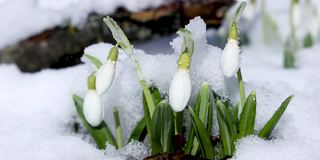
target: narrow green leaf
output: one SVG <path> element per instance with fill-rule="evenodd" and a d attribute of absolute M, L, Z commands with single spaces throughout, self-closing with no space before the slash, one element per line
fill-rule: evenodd
<path fill-rule="evenodd" d="M 238 139 L 240 139 L 245 136 L 253 134 L 254 130 L 255 117 L 256 113 L 256 95 L 254 91 L 252 92 L 251 92 L 246 101 L 242 112 L 241 113 L 240 117 L 239 130 Z"/>
<path fill-rule="evenodd" d="M 108 125 L 103 122 L 100 126 L 96 127 L 91 127 L 91 126 L 86 120 L 83 114 L 83 103 L 84 99 L 79 96 L 75 95 L 73 95 L 73 100 L 75 104 L 76 110 L 80 119 L 81 119 L 83 125 L 89 133 L 97 145 L 99 149 L 105 149 L 106 145 L 104 144 L 107 142 L 112 145 L 116 146 L 116 143 L 113 135 L 108 126 Z"/>
<path fill-rule="evenodd" d="M 222 146 L 224 155 L 227 155 L 232 156 L 234 151 L 234 143 L 231 131 L 230 124 L 227 123 L 231 123 L 229 117 L 227 119 L 228 114 L 229 114 L 224 104 L 219 100 L 216 103 L 217 113 L 218 125 L 219 125 L 221 141 L 222 141 Z"/>
<path fill-rule="evenodd" d="M 229 109 L 232 107 L 228 106 L 225 106 L 225 105 L 222 107 L 221 108 L 223 112 L 225 117 L 226 123 L 230 131 L 231 136 L 234 141 L 237 139 L 238 132 L 236 126 L 237 120 L 235 123 L 232 116 L 232 111 Z M 224 104 L 221 102 L 220 102 L 220 103 Z"/>
<path fill-rule="evenodd" d="M 96 68 L 97 69 L 99 69 L 103 64 L 99 59 L 93 56 L 88 54 L 84 54 L 84 57 L 90 61 Z"/>
<path fill-rule="evenodd" d="M 311 34 L 312 33 L 309 33 L 305 36 L 304 40 L 304 44 L 303 44 L 305 48 L 309 48 L 313 46 L 313 38 Z"/>
<path fill-rule="evenodd" d="M 213 123 L 213 102 L 214 104 L 213 99 L 213 93 L 211 92 L 209 92 L 209 99 L 208 103 L 209 103 L 208 107 L 207 122 L 207 127 L 206 127 L 209 134 L 210 136 L 211 134 Z"/>
<path fill-rule="evenodd" d="M 131 135 L 129 137 L 128 143 L 132 141 L 133 140 L 143 142 L 146 136 L 147 132 L 146 127 L 146 123 L 144 119 L 144 116 L 136 125 L 132 132 L 131 131 Z"/>
<path fill-rule="evenodd" d="M 237 103 L 234 107 L 232 113 L 233 123 L 235 126 L 237 132 L 238 134 L 239 122 L 239 118 L 238 120 L 239 112 L 239 107 L 240 103 Z"/>
<path fill-rule="evenodd" d="M 173 138 L 174 132 L 174 117 L 173 113 L 169 104 L 166 100 L 164 100 L 160 102 L 156 108 L 156 109 L 152 118 L 152 129 L 153 145 L 157 145 L 156 150 L 152 150 L 153 154 L 158 153 L 170 152 L 171 146 L 171 139 Z"/>
<path fill-rule="evenodd" d="M 150 117 L 150 119 L 151 119 L 156 106 L 154 100 L 154 98 L 149 88 L 144 80 L 140 80 L 140 83 L 142 87 L 144 96 L 143 96 L 145 103 L 146 101 L 146 106 L 147 106 Z"/>
<path fill-rule="evenodd" d="M 159 89 L 155 86 L 153 85 L 150 87 L 149 88 L 150 91 L 155 105 L 158 105 L 161 101 L 163 98 L 162 99 Z"/>
<path fill-rule="evenodd" d="M 286 109 L 293 97 L 294 96 L 289 96 L 280 106 L 270 119 L 264 126 L 260 131 L 258 135 L 261 138 L 268 138 L 274 128 L 281 118 Z"/>
<path fill-rule="evenodd" d="M 204 82 L 201 87 L 197 97 L 197 101 L 195 107 L 195 112 L 199 117 L 205 126 L 206 129 L 209 135 L 211 134 L 212 124 L 212 117 L 213 117 L 212 113 L 213 103 L 212 101 L 213 97 L 213 93 L 211 92 L 210 91 L 208 84 L 205 82 Z M 188 139 L 185 148 L 185 153 L 189 154 L 196 155 L 199 149 L 199 145 L 198 141 L 195 136 L 193 128 L 191 128 L 189 132 Z"/>
<path fill-rule="evenodd" d="M 159 103 L 161 99 L 162 99 L 159 91 L 157 87 L 153 86 L 149 88 L 148 87 L 145 82 L 146 81 L 140 81 L 140 82 L 143 87 L 143 101 L 144 117 L 148 134 L 149 140 L 152 150 L 157 150 L 157 146 L 152 144 L 152 118 L 151 120 L 155 107 L 155 102 Z"/>
<path fill-rule="evenodd" d="M 191 115 L 192 123 L 193 126 L 196 134 L 196 136 L 198 140 L 200 145 L 200 149 L 202 154 L 205 158 L 212 159 L 214 159 L 214 152 L 212 144 L 210 138 L 210 136 L 207 131 L 200 119 L 195 113 L 191 107 L 187 108 L 189 109 Z"/>

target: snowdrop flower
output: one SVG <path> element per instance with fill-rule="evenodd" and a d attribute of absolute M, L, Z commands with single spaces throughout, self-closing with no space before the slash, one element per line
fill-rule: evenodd
<path fill-rule="evenodd" d="M 169 91 L 169 101 L 172 108 L 175 112 L 179 112 L 185 109 L 189 100 L 191 93 L 191 82 L 189 73 L 190 63 L 190 54 L 186 52 L 185 52 L 180 55 L 178 65 L 178 71 L 175 75 L 171 83 L 171 85 Z"/>
<path fill-rule="evenodd" d="M 256 3 L 255 0 L 250 0 L 250 1 L 246 7 L 246 8 L 243 13 L 243 16 L 246 20 L 251 21 L 254 17 L 256 13 L 256 9 L 255 11 L 256 7 L 255 8 Z"/>
<path fill-rule="evenodd" d="M 98 70 L 96 74 L 96 90 L 99 95 L 101 95 L 107 91 L 110 87 L 112 83 L 115 76 L 116 60 L 117 62 L 118 54 L 118 49 L 115 45 L 110 51 L 107 60 Z"/>
<path fill-rule="evenodd" d="M 91 74 L 88 78 L 88 91 L 85 97 L 84 101 L 83 110 L 84 116 L 87 121 L 91 126 L 95 127 L 99 125 L 103 120 L 104 114 L 101 96 L 97 94 L 95 85 L 96 78 L 94 74 Z"/>
<path fill-rule="evenodd" d="M 313 38 L 317 38 L 319 36 L 320 26 L 320 18 L 319 14 L 318 14 L 314 15 L 314 16 L 311 21 L 310 27 L 310 31 L 312 35 Z"/>
<path fill-rule="evenodd" d="M 292 3 L 293 3 L 292 6 L 292 12 L 291 10 L 292 14 L 292 21 L 294 22 L 292 22 L 295 28 L 297 28 L 301 22 L 301 9 L 299 4 L 299 0 L 293 0 Z"/>
<path fill-rule="evenodd" d="M 240 63 L 240 48 L 238 44 L 238 30 L 236 22 L 233 22 L 229 33 L 229 37 L 226 45 L 222 52 L 221 61 L 221 68 L 223 75 L 229 78 L 233 76 L 238 71 Z"/>

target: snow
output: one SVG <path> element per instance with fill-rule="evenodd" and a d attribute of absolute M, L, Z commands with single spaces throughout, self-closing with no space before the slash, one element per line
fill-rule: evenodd
<path fill-rule="evenodd" d="M 59 26 L 71 24 L 80 27 L 85 23 L 89 14 L 93 12 L 106 15 L 114 12 L 119 7 L 123 7 L 134 12 L 150 7 L 154 7 L 167 2 L 169 0 L 129 0 L 131 1 L 123 0 L 56 0 L 54 1 L 50 0 L 0 0 L 0 18 L 1 22 L 0 27 L 0 50 L 9 45 L 11 45 L 45 30 Z"/>
<path fill-rule="evenodd" d="M 86 64 L 59 70 L 48 69 L 32 74 L 22 73 L 13 65 L 0 65 L 0 89 L 2 93 L 0 97 L 0 159 L 11 159 L 15 160 L 28 159 L 36 160 L 45 159 L 66 159 L 70 160 L 87 159 L 141 159 L 151 153 L 147 145 L 137 142 L 131 142 L 118 152 L 110 145 L 104 151 L 96 149 L 93 144 L 81 135 L 73 133 L 70 124 L 74 121 L 75 109 L 71 97 L 74 93 L 84 96 L 86 91 L 86 77 L 95 69 L 84 60 Z M 242 60 L 241 65 L 246 91 L 256 90 L 257 96 L 257 112 L 255 128 L 259 131 L 281 103 L 288 96 L 294 94 L 295 96 L 282 118 L 272 133 L 272 140 L 263 140 L 255 136 L 244 137 L 236 145 L 235 160 L 273 160 L 280 159 L 289 160 L 320 159 L 320 110 L 319 106 L 320 100 L 320 82 L 319 43 L 308 49 L 301 49 L 297 55 L 297 68 L 288 70 L 282 68 L 283 57 L 281 45 L 269 46 L 262 44 L 262 31 L 258 19 L 250 34 L 252 45 L 242 47 Z M 13 1 L 0 0 L 0 12 L 13 14 L 1 14 L 0 19 L 6 22 L 1 24 L 0 48 L 48 28 L 59 24 L 69 18 L 74 24 L 81 23 L 91 10 L 102 12 L 104 4 L 112 9 L 111 1 L 105 1 L 95 0 L 96 3 L 74 0 L 64 1 L 60 0 L 53 6 L 46 0 L 30 1 Z M 207 32 L 204 24 L 200 18 L 195 18 L 187 27 L 196 38 L 194 54 L 190 72 L 192 83 L 192 98 L 190 102 L 192 104 L 202 81 L 207 81 L 210 87 L 225 97 L 229 96 L 234 103 L 239 99 L 235 78 L 224 79 L 220 70 L 220 49 L 205 42 L 211 42 L 212 34 Z M 105 107 L 105 120 L 114 133 L 114 127 L 111 109 L 116 106 L 119 110 L 125 142 L 134 125 L 142 116 L 141 97 L 142 91 L 133 65 L 129 58 L 120 49 L 115 80 L 107 94 L 103 96 Z M 137 45 L 134 52 L 139 60 L 148 83 L 157 85 L 163 95 L 167 96 L 170 82 L 177 69 L 177 63 L 181 38 L 170 37 Z M 107 54 L 112 45 L 104 43 L 99 43 L 86 48 L 84 53 L 96 56 L 103 61 L 106 61 Z M 276 17 L 279 24 L 287 24 L 284 3 L 268 3 L 268 7 Z M 283 38 L 285 36 L 286 25 L 280 25 Z M 74 6 L 74 11 L 64 10 L 70 6 Z M 145 0 L 145 5 L 152 5 L 151 1 Z M 119 5 L 125 1 L 118 1 L 113 3 Z M 24 17 L 17 22 L 14 17 Z M 213 134 L 218 132 L 216 123 Z M 173 51 L 168 45 L 171 40 Z M 15 10 L 10 10 L 15 6 L 20 6 Z M 142 3 L 142 1 L 129 2 L 132 3 Z"/>

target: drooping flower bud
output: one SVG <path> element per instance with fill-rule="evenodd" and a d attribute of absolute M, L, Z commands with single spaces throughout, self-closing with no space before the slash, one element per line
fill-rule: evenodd
<path fill-rule="evenodd" d="M 117 47 L 113 47 L 110 51 L 106 62 L 99 68 L 96 75 L 97 75 L 96 80 L 96 90 L 99 95 L 100 95 L 106 92 L 110 87 L 113 81 L 115 75 L 116 63 L 118 56 L 118 49 Z"/>
<path fill-rule="evenodd" d="M 223 75 L 229 78 L 233 76 L 238 70 L 240 66 L 240 48 L 238 42 L 238 32 L 237 23 L 235 22 L 233 22 L 229 33 L 229 37 L 226 45 L 222 52 L 221 61 L 221 68 Z"/>
<path fill-rule="evenodd" d="M 94 127 L 100 125 L 103 120 L 104 116 L 104 114 L 101 96 L 97 94 L 96 90 L 95 89 L 95 79 L 96 79 L 94 74 L 91 74 L 88 78 L 88 91 L 85 97 L 83 107 L 83 113 L 85 118 L 90 125 Z"/>
<path fill-rule="evenodd" d="M 186 52 L 185 52 L 180 55 L 180 56 L 178 64 L 178 71 L 175 75 L 171 83 L 170 89 L 169 92 L 169 101 L 172 108 L 175 112 L 179 112 L 183 110 L 186 107 L 191 95 L 191 82 L 189 73 L 190 63 L 190 54 Z"/>

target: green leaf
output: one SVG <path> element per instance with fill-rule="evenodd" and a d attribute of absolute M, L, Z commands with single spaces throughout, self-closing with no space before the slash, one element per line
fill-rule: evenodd
<path fill-rule="evenodd" d="M 201 87 L 197 97 L 197 101 L 195 107 L 195 112 L 203 123 L 209 135 L 211 134 L 212 124 L 212 116 L 213 118 L 212 111 L 213 105 L 212 98 L 213 100 L 213 95 L 209 88 L 208 84 L 205 82 L 204 82 Z M 194 130 L 192 127 L 189 132 L 188 139 L 186 143 L 185 149 L 185 153 L 189 154 L 196 155 L 199 149 L 199 145 L 198 141 L 195 136 Z"/>
<path fill-rule="evenodd" d="M 238 134 L 239 121 L 238 117 L 239 115 L 239 111 L 240 103 L 237 103 L 234 107 L 232 113 L 233 123 L 235 126 L 237 132 Z"/>
<path fill-rule="evenodd" d="M 284 68 L 295 68 L 295 55 L 294 57 L 295 52 L 293 48 L 294 47 L 293 44 L 292 39 L 288 39 L 285 44 L 284 59 Z"/>
<path fill-rule="evenodd" d="M 247 98 L 242 112 L 241 113 L 240 117 L 239 130 L 238 139 L 240 139 L 245 136 L 253 134 L 254 130 L 254 126 L 256 113 L 256 95 L 254 91 L 250 93 L 250 94 Z"/>
<path fill-rule="evenodd" d="M 200 145 L 200 149 L 202 154 L 205 158 L 212 159 L 214 159 L 214 152 L 212 144 L 210 138 L 210 136 L 207 131 L 200 119 L 195 113 L 191 107 L 187 108 L 189 109 L 191 116 L 192 121 L 192 125 L 195 131 L 196 135 L 197 138 Z"/>
<path fill-rule="evenodd" d="M 219 125 L 221 141 L 222 141 L 222 146 L 224 155 L 227 155 L 232 156 L 234 151 L 234 143 L 231 128 L 230 126 L 232 125 L 230 119 L 231 118 L 224 104 L 219 100 L 216 103 L 217 113 L 218 125 Z"/>
<path fill-rule="evenodd" d="M 174 132 L 174 117 L 173 113 L 169 104 L 166 100 L 164 100 L 160 102 L 156 108 L 156 109 L 152 118 L 152 132 L 153 142 L 152 144 L 156 146 L 152 151 L 153 154 L 159 153 L 170 152 L 171 146 L 171 139 L 173 138 Z"/>
<path fill-rule="evenodd" d="M 311 34 L 312 33 L 309 33 L 305 36 L 304 41 L 304 46 L 305 48 L 309 48 L 313 46 L 313 38 Z"/>
<path fill-rule="evenodd" d="M 103 18 L 103 20 L 111 31 L 114 39 L 116 40 L 121 47 L 127 54 L 132 55 L 133 53 L 133 48 L 128 39 L 122 30 L 118 25 L 111 17 L 107 16 L 106 18 Z"/>
<path fill-rule="evenodd" d="M 73 95 L 73 100 L 75 104 L 76 110 L 80 119 L 81 119 L 83 125 L 89 133 L 97 145 L 99 149 L 105 149 L 106 145 L 104 144 L 107 142 L 112 145 L 116 146 L 116 143 L 114 137 L 107 124 L 103 123 L 97 127 L 91 127 L 91 126 L 86 120 L 83 113 L 83 103 L 84 99 L 79 96 L 75 95 Z"/>
<path fill-rule="evenodd" d="M 153 86 L 149 87 L 149 89 L 151 93 L 153 100 L 156 106 L 157 105 L 162 101 L 160 100 L 164 99 L 162 98 L 159 90 L 156 86 L 152 85 Z"/>
<path fill-rule="evenodd" d="M 93 56 L 88 54 L 84 54 L 84 57 L 90 61 L 96 68 L 97 69 L 99 69 L 103 64 L 99 59 Z"/>
<path fill-rule="evenodd" d="M 128 143 L 132 141 L 133 140 L 143 142 L 146 136 L 147 132 L 146 125 L 146 121 L 145 123 L 144 116 L 137 124 L 133 130 L 130 136 L 129 137 Z"/>
<path fill-rule="evenodd" d="M 148 104 L 154 105 L 154 101 L 155 102 L 159 103 L 161 100 L 162 99 L 159 91 L 157 87 L 153 86 L 149 88 L 148 87 L 145 82 L 140 82 L 143 87 L 143 101 L 144 117 L 148 135 L 150 144 L 152 149 L 152 150 L 156 150 L 157 146 L 152 144 L 152 118 L 151 120 L 154 110 L 155 106 L 151 106 Z M 147 93 L 147 97 L 146 95 L 145 93 Z M 152 111 L 149 110 L 153 109 L 152 110 Z"/>
<path fill-rule="evenodd" d="M 268 138 L 274 128 L 279 121 L 286 109 L 293 97 L 294 96 L 289 96 L 280 106 L 270 119 L 264 126 L 260 131 L 258 135 L 261 138 Z"/>

